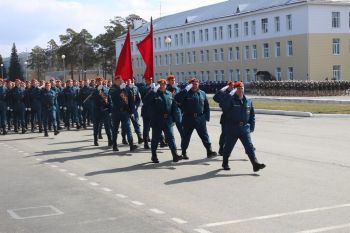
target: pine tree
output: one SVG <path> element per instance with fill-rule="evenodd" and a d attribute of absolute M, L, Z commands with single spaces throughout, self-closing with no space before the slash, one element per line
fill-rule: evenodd
<path fill-rule="evenodd" d="M 3 59 L 1 55 L 0 53 L 0 64 L 3 64 L 2 68 L 1 66 L 0 69 L 3 69 L 1 70 L 0 71 L 0 78 L 5 79 L 6 79 L 7 75 L 6 68 L 4 64 Z M 3 74 L 3 78 L 2 76 Z"/>
<path fill-rule="evenodd" d="M 9 74 L 9 79 L 12 81 L 16 80 L 14 79 L 19 79 L 23 80 L 23 76 L 17 52 L 17 50 L 14 42 L 13 44 L 10 61 Z"/>

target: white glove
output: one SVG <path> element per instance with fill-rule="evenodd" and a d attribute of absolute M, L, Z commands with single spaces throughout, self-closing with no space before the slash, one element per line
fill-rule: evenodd
<path fill-rule="evenodd" d="M 185 87 L 186 91 L 189 91 L 193 86 L 193 84 L 189 84 Z"/>
<path fill-rule="evenodd" d="M 237 89 L 235 89 L 237 88 L 233 89 L 230 93 L 231 97 L 232 96 L 236 93 Z"/>
<path fill-rule="evenodd" d="M 151 89 L 154 89 L 156 87 L 155 83 L 153 83 L 150 85 Z"/>
<path fill-rule="evenodd" d="M 130 83 L 129 86 L 131 88 L 135 87 L 134 86 L 134 83 Z"/>
<path fill-rule="evenodd" d="M 99 85 L 97 89 L 100 91 L 101 89 L 102 91 L 103 86 L 104 85 Z"/>
<path fill-rule="evenodd" d="M 13 110 L 14 109 L 10 109 L 11 113 Z"/>
<path fill-rule="evenodd" d="M 62 109 L 62 106 L 58 107 L 61 109 Z"/>
<path fill-rule="evenodd" d="M 31 108 L 28 108 L 28 111 L 31 111 Z"/>
<path fill-rule="evenodd" d="M 225 92 L 229 87 L 229 85 L 226 86 L 219 90 L 222 92 Z"/>
<path fill-rule="evenodd" d="M 10 107 L 7 107 L 7 110 L 10 110 Z"/>
<path fill-rule="evenodd" d="M 63 107 L 64 110 L 67 110 L 67 107 Z"/>
<path fill-rule="evenodd" d="M 158 90 L 160 86 L 161 85 L 158 85 L 153 88 L 153 92 L 156 93 Z"/>
<path fill-rule="evenodd" d="M 28 111 L 28 108 L 25 108 L 25 111 Z"/>
<path fill-rule="evenodd" d="M 179 84 L 175 83 L 171 86 L 174 88 L 178 86 L 178 85 Z"/>
<path fill-rule="evenodd" d="M 83 111 L 83 107 L 82 106 L 80 107 L 81 111 Z"/>
<path fill-rule="evenodd" d="M 120 86 L 121 89 L 124 89 L 126 86 L 125 82 L 124 84 L 123 82 Z"/>

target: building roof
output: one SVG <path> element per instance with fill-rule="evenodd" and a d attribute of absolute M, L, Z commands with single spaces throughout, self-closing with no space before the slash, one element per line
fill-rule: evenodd
<path fill-rule="evenodd" d="M 178 27 L 209 20 L 218 19 L 224 17 L 231 16 L 274 7 L 294 4 L 296 3 L 307 2 L 307 0 L 229 0 L 224 2 L 214 4 L 178 13 L 162 17 L 154 20 L 153 23 L 154 31 L 158 31 L 164 29 Z M 144 34 L 148 32 L 150 23 L 146 23 L 140 27 L 133 30 L 131 32 L 132 35 L 137 35 Z"/>

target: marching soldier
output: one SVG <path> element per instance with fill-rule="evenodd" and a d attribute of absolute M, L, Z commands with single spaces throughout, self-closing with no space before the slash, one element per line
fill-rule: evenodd
<path fill-rule="evenodd" d="M 99 146 L 98 141 L 98 137 L 100 125 L 103 123 L 105 128 L 106 133 L 108 138 L 108 146 L 112 146 L 112 139 L 110 125 L 110 120 L 109 116 L 110 110 L 110 104 L 111 104 L 109 99 L 108 96 L 103 89 L 102 81 L 103 81 L 102 77 L 97 77 L 96 80 L 96 87 L 93 91 L 91 95 L 91 98 L 93 109 L 92 108 L 93 116 L 92 114 L 93 120 L 93 128 L 94 144 L 95 146 Z"/>
<path fill-rule="evenodd" d="M 144 149 L 150 149 L 149 145 L 148 143 L 150 139 L 149 135 L 151 124 L 150 126 L 151 108 L 145 101 L 145 96 L 151 91 L 151 87 L 152 79 L 145 79 L 145 86 L 144 86 L 141 88 L 140 89 L 141 98 L 143 103 L 141 110 L 141 116 L 143 120 L 143 135 L 144 145 Z"/>
<path fill-rule="evenodd" d="M 5 135 L 7 134 L 6 127 L 6 120 L 7 102 L 7 90 L 5 86 L 4 87 L 4 83 L 3 79 L 0 79 L 0 126 L 2 130 L 2 134 Z"/>
<path fill-rule="evenodd" d="M 72 120 L 72 124 L 76 123 L 76 128 L 80 130 L 80 126 L 77 117 L 77 90 L 73 87 L 73 83 L 72 80 L 67 80 L 66 84 L 67 84 L 66 88 L 64 89 L 63 90 L 63 99 L 64 103 L 63 105 L 66 112 L 65 117 L 65 128 L 66 126 L 69 131 L 70 129 L 70 120 Z"/>
<path fill-rule="evenodd" d="M 26 130 L 28 129 L 28 125 L 30 121 L 31 114 L 31 110 L 30 95 L 31 82 L 27 81 L 26 81 L 25 85 L 26 85 L 24 92 L 24 96 L 25 114 L 25 126 Z"/>
<path fill-rule="evenodd" d="M 56 86 L 58 91 L 57 98 L 57 113 L 56 117 L 58 130 L 61 130 L 61 118 L 64 122 L 65 116 L 65 111 L 63 109 L 64 97 L 63 92 L 63 88 L 61 80 L 56 80 Z"/>
<path fill-rule="evenodd" d="M 247 98 L 244 94 L 244 86 L 242 82 L 236 82 L 234 86 L 237 90 L 236 93 L 232 92 L 228 95 L 225 95 L 220 102 L 220 106 L 225 114 L 225 126 L 227 127 L 226 134 L 226 139 L 225 144 L 223 150 L 223 161 L 222 166 L 224 170 L 231 170 L 228 163 L 230 155 L 238 139 L 241 141 L 249 158 L 251 162 L 253 167 L 253 171 L 256 172 L 266 167 L 265 165 L 258 162 L 255 153 L 255 149 L 252 143 L 250 133 L 254 131 L 255 125 L 255 116 L 253 104 L 251 100 Z"/>
<path fill-rule="evenodd" d="M 235 90 L 234 87 L 234 82 L 232 81 L 228 81 L 227 85 L 214 95 L 213 100 L 218 103 L 220 103 L 225 96 L 226 95 L 230 93 L 231 93 L 231 91 Z M 224 113 L 223 113 L 220 118 L 221 130 L 221 132 L 219 140 L 219 150 L 218 154 L 221 156 L 222 156 L 226 138 L 226 131 L 227 127 L 225 125 L 225 117 Z M 234 93 L 233 91 L 232 93 Z"/>
<path fill-rule="evenodd" d="M 137 146 L 134 144 L 130 126 L 130 114 L 132 114 L 133 104 L 130 100 L 132 97 L 130 92 L 126 89 L 126 85 L 123 80 L 121 76 L 117 76 L 114 83 L 110 89 L 109 94 L 112 104 L 112 129 L 113 127 L 112 133 L 113 151 L 119 151 L 117 144 L 117 138 L 120 122 L 122 126 L 122 130 L 126 133 L 128 141 L 130 147 L 130 151 L 133 151 L 137 149 Z"/>
<path fill-rule="evenodd" d="M 87 98 L 92 92 L 93 90 L 94 89 L 89 86 L 89 82 L 90 81 L 87 80 L 83 81 L 83 86 L 80 90 L 79 95 L 79 104 L 81 108 L 82 112 L 82 120 L 83 128 L 86 129 L 87 127 L 87 121 L 89 121 L 88 118 L 89 117 L 91 116 L 92 102 L 89 98 L 86 102 L 84 102 Z"/>
<path fill-rule="evenodd" d="M 196 78 L 192 78 L 186 88 L 176 95 L 175 98 L 176 101 L 181 104 L 184 113 L 183 120 L 183 131 L 184 129 L 181 145 L 183 159 L 190 159 L 187 155 L 187 149 L 189 145 L 190 139 L 195 128 L 204 145 L 207 151 L 207 158 L 215 157 L 218 154 L 212 150 L 210 139 L 207 130 L 206 121 L 210 121 L 210 112 L 208 100 L 206 95 L 204 91 L 199 90 L 199 80 Z"/>
<path fill-rule="evenodd" d="M 11 81 L 7 81 L 6 84 L 7 92 L 7 96 L 6 100 L 7 102 L 7 106 L 6 119 L 8 127 L 8 131 L 12 130 L 11 129 L 12 124 L 11 122 L 13 119 L 13 110 L 11 104 L 11 96 L 10 98 L 11 91 L 13 88 L 13 83 Z"/>
<path fill-rule="evenodd" d="M 152 153 L 152 157 L 151 159 L 153 163 L 159 163 L 156 150 L 161 139 L 162 130 L 164 132 L 166 140 L 167 141 L 173 157 L 173 162 L 177 162 L 183 158 L 177 154 L 177 150 L 173 133 L 173 126 L 180 116 L 179 111 L 171 93 L 165 89 L 167 83 L 165 79 L 161 79 L 158 81 L 158 85 L 153 87 L 153 91 L 148 93 L 145 98 L 145 102 L 148 103 L 151 108 L 152 112 L 151 116 L 152 136 L 151 149 Z"/>
<path fill-rule="evenodd" d="M 48 126 L 49 122 L 51 122 L 53 126 L 54 131 L 54 135 L 57 135 L 59 132 L 57 128 L 56 114 L 57 98 L 57 92 L 51 89 L 51 83 L 46 81 L 45 86 L 45 87 L 42 92 L 42 107 L 44 132 L 44 136 L 48 138 Z"/>
<path fill-rule="evenodd" d="M 41 98 L 41 90 L 39 87 L 39 82 L 36 80 L 34 79 L 31 81 L 32 85 L 30 91 L 30 97 L 31 117 L 31 132 L 34 132 L 36 125 L 35 123 L 37 122 L 39 126 L 39 133 L 42 133 L 42 117 Z"/>
<path fill-rule="evenodd" d="M 175 81 L 175 75 L 169 75 L 167 78 L 167 82 L 168 82 L 167 86 L 167 90 L 171 93 L 173 97 L 180 92 L 180 88 L 177 85 Z M 175 123 L 179 133 L 181 137 L 183 137 L 183 133 L 182 118 L 182 114 L 181 107 L 179 103 L 175 102 L 178 109 L 179 115 L 180 113 L 179 117 Z"/>
<path fill-rule="evenodd" d="M 26 132 L 25 128 L 24 115 L 24 109 L 25 111 L 24 104 L 24 90 L 20 87 L 21 83 L 20 79 L 16 79 L 15 82 L 15 86 L 10 92 L 10 98 L 11 108 L 13 111 L 14 131 L 18 132 L 19 125 L 22 129 L 22 135 Z"/>

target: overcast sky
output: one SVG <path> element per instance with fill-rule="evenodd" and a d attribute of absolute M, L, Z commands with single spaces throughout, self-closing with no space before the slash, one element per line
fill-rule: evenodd
<path fill-rule="evenodd" d="M 71 28 L 76 31 L 80 31 L 84 27 L 94 36 L 104 32 L 104 28 L 114 16 L 120 16 L 124 17 L 130 14 L 136 14 L 147 20 L 152 16 L 157 19 L 160 15 L 160 4 L 162 16 L 224 1 L 224 0 L 144 0 L 0 0 L 1 17 L 0 38 L 0 54 L 4 57 L 9 57 L 13 42 L 15 42 L 18 52 L 30 51 L 36 45 L 46 48 L 48 40 L 53 39 L 59 44 L 58 35 L 65 34 L 66 28 Z"/>

